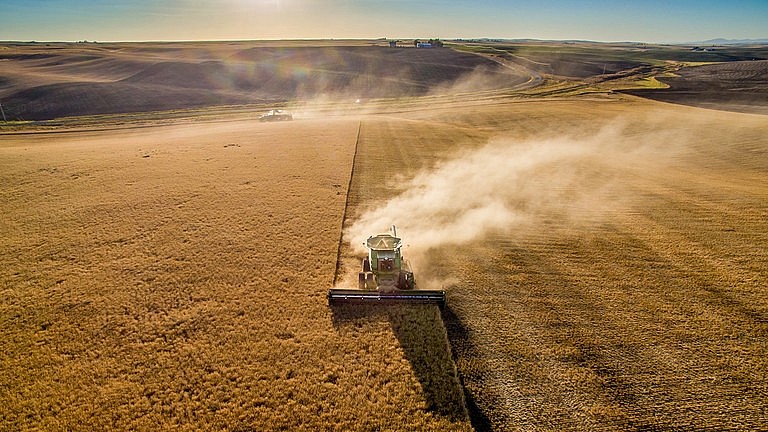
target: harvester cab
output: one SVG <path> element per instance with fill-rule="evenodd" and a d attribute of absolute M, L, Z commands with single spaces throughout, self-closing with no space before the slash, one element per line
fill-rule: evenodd
<path fill-rule="evenodd" d="M 362 269 L 358 273 L 358 289 L 329 289 L 328 297 L 329 305 L 356 302 L 369 302 L 392 303 L 398 302 L 413 303 L 428 303 L 437 304 L 443 307 L 445 303 L 445 292 L 441 290 L 417 290 L 413 272 L 409 263 L 402 255 L 402 241 L 397 235 L 395 226 L 391 226 L 391 233 L 387 233 L 369 237 L 364 244 L 368 250 L 368 255 L 362 261 Z"/>
<path fill-rule="evenodd" d="M 397 237 L 395 227 L 392 227 L 392 234 L 381 234 L 367 238 L 365 245 L 369 252 L 367 257 L 363 261 L 362 270 L 359 274 L 359 289 L 367 289 L 383 291 L 392 291 L 396 289 L 415 289 L 415 284 L 413 273 L 407 260 L 403 259 L 401 251 L 402 245 L 401 239 Z"/>

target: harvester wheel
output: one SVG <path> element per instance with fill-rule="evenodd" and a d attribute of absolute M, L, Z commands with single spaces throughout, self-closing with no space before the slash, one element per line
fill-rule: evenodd
<path fill-rule="evenodd" d="M 363 263 L 362 268 L 363 266 L 363 272 L 370 272 L 371 270 L 371 268 L 369 258 L 367 258 L 367 257 L 363 259 Z"/>
<path fill-rule="evenodd" d="M 402 290 L 407 289 L 408 287 L 408 283 L 407 278 L 403 272 L 399 273 L 398 278 L 397 287 Z"/>
<path fill-rule="evenodd" d="M 358 283 L 359 289 L 364 290 L 365 288 L 366 278 L 366 274 L 363 272 L 359 272 L 359 279 Z"/>
<path fill-rule="evenodd" d="M 375 290 L 376 288 L 375 280 L 374 278 L 374 274 L 370 272 L 366 274 L 366 283 L 367 289 L 371 290 Z"/>

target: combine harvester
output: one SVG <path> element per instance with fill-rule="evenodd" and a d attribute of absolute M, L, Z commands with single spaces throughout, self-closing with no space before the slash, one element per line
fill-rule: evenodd
<path fill-rule="evenodd" d="M 367 257 L 363 259 L 362 268 L 358 276 L 358 289 L 330 289 L 328 293 L 328 305 L 351 303 L 383 304 L 402 303 L 436 304 L 443 308 L 446 301 L 445 290 L 417 290 L 414 277 L 409 262 L 402 257 L 401 250 L 402 244 L 401 239 L 397 237 L 395 225 L 391 227 L 391 233 L 381 234 L 367 238 L 365 245 L 369 252 Z"/>

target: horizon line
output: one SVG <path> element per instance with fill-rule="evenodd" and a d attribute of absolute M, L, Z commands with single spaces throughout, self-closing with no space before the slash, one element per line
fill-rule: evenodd
<path fill-rule="evenodd" d="M 705 43 L 722 42 L 734 44 L 747 44 L 751 43 L 768 44 L 768 37 L 762 38 L 744 38 L 732 39 L 720 37 L 697 41 L 671 42 L 650 42 L 638 40 L 615 40 L 607 41 L 584 39 L 557 39 L 490 37 L 455 37 L 451 38 L 429 37 L 398 37 L 394 38 L 386 37 L 305 38 L 267 38 L 259 39 L 255 38 L 239 39 L 158 39 L 136 40 L 89 40 L 85 39 L 79 40 L 0 40 L 0 43 L 38 44 L 43 43 L 93 43 L 97 44 L 116 43 L 201 43 L 252 42 L 309 41 L 388 41 L 434 39 L 451 42 L 496 41 L 521 42 L 525 41 L 542 42 L 574 42 L 608 44 L 622 43 L 627 44 L 668 45 L 685 45 Z"/>

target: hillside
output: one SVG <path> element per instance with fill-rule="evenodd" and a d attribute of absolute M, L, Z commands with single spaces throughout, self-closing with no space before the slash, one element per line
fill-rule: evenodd
<path fill-rule="evenodd" d="M 528 76 L 514 72 L 482 57 L 447 49 L 392 48 L 380 46 L 303 46 L 299 45 L 273 46 L 244 43 L 182 44 L 51 44 L 4 46 L 0 53 L 3 68 L 0 74 L 0 98 L 9 119 L 38 120 L 70 116 L 182 109 L 221 105 L 268 104 L 319 98 L 352 101 L 371 98 L 417 96 L 450 90 L 453 84 L 461 85 L 463 90 L 493 89 L 513 86 L 527 80 Z"/>
<path fill-rule="evenodd" d="M 658 78 L 662 82 L 670 86 L 666 89 L 628 90 L 627 93 L 666 102 L 676 103 L 713 109 L 721 109 L 740 112 L 768 114 L 768 60 L 756 60 L 709 64 L 693 67 L 682 68 L 673 76 Z"/>

